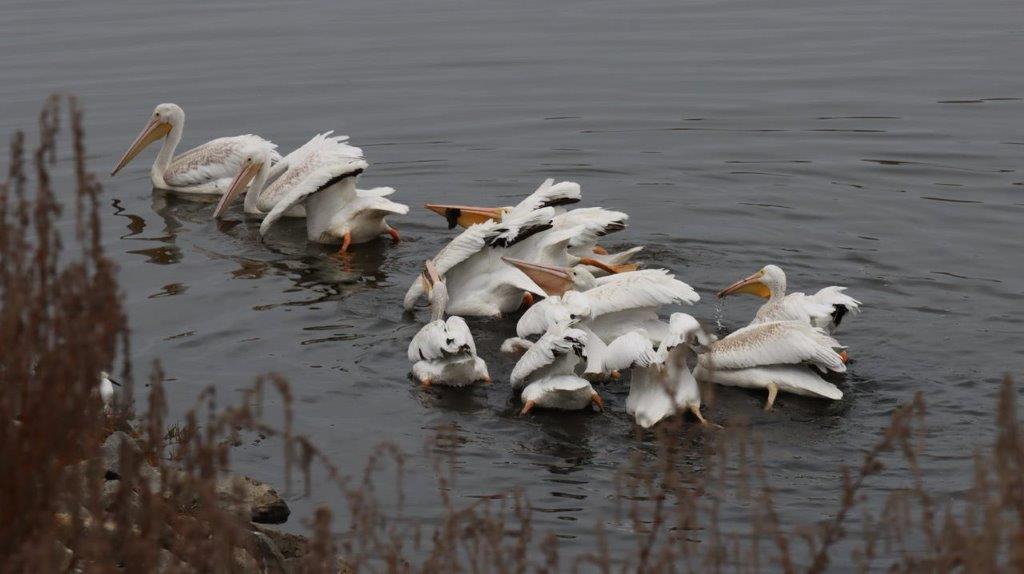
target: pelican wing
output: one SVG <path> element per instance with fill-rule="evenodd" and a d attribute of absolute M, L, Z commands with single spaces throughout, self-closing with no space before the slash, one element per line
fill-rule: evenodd
<path fill-rule="evenodd" d="M 534 235 L 548 230 L 553 227 L 554 209 L 550 207 L 540 209 L 523 214 L 512 214 L 505 216 L 494 231 L 494 234 L 487 239 L 487 246 L 505 248 L 513 246 Z"/>
<path fill-rule="evenodd" d="M 457 265 L 465 261 L 486 247 L 488 239 L 496 234 L 496 230 L 501 224 L 495 221 L 487 221 L 469 227 L 449 242 L 433 259 L 438 274 L 442 276 Z"/>
<path fill-rule="evenodd" d="M 595 245 L 600 237 L 625 229 L 628 214 L 599 207 L 590 207 L 571 210 L 555 217 L 554 223 L 557 228 L 566 227 L 576 227 L 581 228 L 568 245 L 571 248 Z"/>
<path fill-rule="evenodd" d="M 507 216 L 518 217 L 533 211 L 547 207 L 555 207 L 579 202 L 582 197 L 580 186 L 574 182 L 560 182 L 556 184 L 553 179 L 549 178 L 543 182 L 537 190 L 514 206 Z"/>
<path fill-rule="evenodd" d="M 273 162 L 281 161 L 281 156 L 276 151 L 276 145 L 256 135 L 247 134 L 239 136 L 218 138 L 184 152 L 173 159 L 163 175 L 166 182 L 172 186 L 185 187 L 236 176 L 243 166 L 245 150 L 254 145 L 265 146 L 271 149 L 271 158 Z"/>
<path fill-rule="evenodd" d="M 656 352 L 650 339 L 643 333 L 639 331 L 633 331 L 617 338 L 609 344 L 604 354 L 604 368 L 609 371 L 629 369 L 634 367 L 645 368 L 663 362 L 662 357 Z"/>
<path fill-rule="evenodd" d="M 552 364 L 558 358 L 568 353 L 573 353 L 585 343 L 587 338 L 586 333 L 577 329 L 553 329 L 544 335 L 523 354 L 513 369 L 510 380 L 514 388 L 519 388 L 523 386 L 530 375 L 543 368 Z"/>
<path fill-rule="evenodd" d="M 394 194 L 396 190 L 393 187 L 386 186 L 367 189 L 369 190 L 358 190 L 358 195 L 362 197 L 385 197 Z"/>
<path fill-rule="evenodd" d="M 724 338 L 709 345 L 707 352 L 700 355 L 700 363 L 710 369 L 733 369 L 786 364 L 811 363 L 835 372 L 845 372 L 845 367 L 840 356 L 833 350 L 842 346 L 819 329 L 802 322 L 784 321 L 757 324 L 742 328 Z"/>
<path fill-rule="evenodd" d="M 520 318 L 517 324 L 517 335 L 523 338 L 544 333 L 551 327 L 555 325 L 567 323 L 571 320 L 569 315 L 570 311 L 563 303 L 561 296 L 550 296 L 529 307 Z"/>
<path fill-rule="evenodd" d="M 468 348 L 470 353 L 475 356 L 476 352 L 475 342 L 471 331 L 464 319 L 458 316 L 453 316 L 448 318 L 445 324 L 448 339 L 452 341 L 451 346 L 456 349 Z"/>
<path fill-rule="evenodd" d="M 448 346 L 447 343 L 446 322 L 437 319 L 423 326 L 412 339 L 408 348 L 408 357 L 411 362 L 437 360 L 445 357 L 445 350 Z"/>
<path fill-rule="evenodd" d="M 411 362 L 437 360 L 449 358 L 460 355 L 475 356 L 476 352 L 475 344 L 471 331 L 466 323 L 461 317 L 453 316 L 446 321 L 436 320 L 427 324 L 413 337 L 408 349 L 408 357 Z"/>
<path fill-rule="evenodd" d="M 392 214 L 404 215 L 408 213 L 409 209 L 407 205 L 398 203 L 381 196 L 372 196 L 364 198 L 366 205 L 358 211 L 371 217 L 385 217 Z M 357 192 L 362 195 L 362 189 Z"/>
<path fill-rule="evenodd" d="M 692 304 L 699 301 L 699 295 L 687 284 L 678 280 L 666 270 L 654 269 L 616 274 L 584 293 L 590 305 L 592 317 L 620 311 L 683 303 Z"/>
<path fill-rule="evenodd" d="M 329 132 L 315 136 L 293 154 L 289 154 L 288 162 L 289 166 L 285 173 L 268 186 L 261 198 L 265 195 L 268 203 L 273 202 L 273 207 L 264 219 L 260 228 L 260 234 L 265 235 L 271 226 L 292 206 L 300 203 L 310 195 L 343 179 L 357 175 L 368 167 L 360 149 L 344 143 L 347 137 L 343 136 L 332 136 Z M 355 199 L 356 193 L 353 181 L 348 193 Z"/>
<path fill-rule="evenodd" d="M 834 286 L 830 286 L 821 289 L 813 295 L 807 296 L 807 299 L 814 301 L 820 304 L 827 305 L 830 310 L 830 315 L 825 321 L 816 321 L 814 324 L 818 326 L 838 327 L 846 313 L 858 314 L 861 302 L 845 294 L 846 287 Z"/>

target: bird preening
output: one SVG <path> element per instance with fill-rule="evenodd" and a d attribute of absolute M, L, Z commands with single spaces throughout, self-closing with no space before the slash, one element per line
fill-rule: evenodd
<path fill-rule="evenodd" d="M 430 320 L 412 338 L 407 349 L 413 377 L 423 388 L 464 387 L 493 381 L 466 318 L 507 318 L 517 315 L 516 336 L 503 342 L 501 352 L 518 358 L 508 381 L 522 403 L 521 416 L 538 409 L 603 411 L 607 405 L 594 383 L 630 385 L 624 411 L 643 429 L 674 415 L 688 415 L 703 424 L 701 384 L 743 387 L 766 391 L 765 410 L 773 408 L 780 392 L 840 401 L 844 393 L 824 376 L 847 371 L 848 351 L 833 336 L 846 317 L 859 311 L 861 304 L 838 286 L 827 286 L 810 295 L 787 291 L 787 274 L 771 264 L 717 292 L 718 299 L 744 293 L 766 299 L 748 325 L 720 338 L 691 315 L 677 310 L 664 319 L 666 309 L 700 302 L 698 292 L 667 269 L 641 268 L 633 261 L 642 245 L 613 252 L 598 244 L 605 236 L 627 229 L 628 214 L 601 207 L 574 207 L 583 200 L 579 183 L 548 179 L 514 206 L 429 203 L 424 207 L 443 217 L 448 228 L 459 232 L 429 260 L 408 287 L 402 305 L 410 314 L 424 298 L 430 306 Z M 259 235 L 264 237 L 282 217 L 304 218 L 309 242 L 337 245 L 343 257 L 355 246 L 388 236 L 396 245 L 402 237 L 388 218 L 408 214 L 409 207 L 391 200 L 393 187 L 357 188 L 357 182 L 370 166 L 361 149 L 350 144 L 348 137 L 322 132 L 283 157 L 271 141 L 252 134 L 218 138 L 175 156 L 184 131 L 185 113 L 179 105 L 160 103 L 110 174 L 115 176 L 148 146 L 163 141 L 149 173 L 152 187 L 184 195 L 220 196 L 212 217 L 223 218 L 241 196 L 243 217 L 260 220 Z M 110 406 L 114 393 L 112 381 L 104 372 L 99 389 L 102 400 Z"/>

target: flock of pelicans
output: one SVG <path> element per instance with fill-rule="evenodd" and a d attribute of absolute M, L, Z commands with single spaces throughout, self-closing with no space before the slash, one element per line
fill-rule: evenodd
<path fill-rule="evenodd" d="M 662 306 L 697 303 L 700 295 L 665 269 L 640 269 L 629 261 L 642 247 L 611 254 L 597 244 L 602 236 L 624 229 L 628 215 L 598 207 L 566 209 L 582 199 L 579 184 L 549 180 L 516 205 L 504 208 L 429 204 L 425 207 L 445 217 L 450 228 L 465 228 L 430 260 L 404 296 L 405 309 L 412 312 L 419 300 L 428 299 L 432 318 L 413 338 L 407 351 L 414 377 L 423 385 L 463 386 L 492 380 L 463 316 L 502 316 L 526 308 L 517 325 L 517 336 L 502 343 L 501 352 L 520 356 L 511 374 L 511 387 L 521 395 L 523 415 L 535 408 L 566 409 L 603 408 L 603 401 L 590 382 L 631 374 L 626 410 L 644 429 L 675 413 L 690 411 L 702 424 L 700 382 L 767 390 L 766 410 L 771 408 L 779 391 L 838 400 L 843 393 L 820 374 L 846 371 L 847 352 L 830 334 L 860 303 L 833 285 L 810 295 L 786 292 L 786 275 L 772 264 L 718 292 L 719 297 L 746 292 L 766 299 L 749 325 L 719 339 L 687 313 L 674 312 L 666 322 L 658 314 Z M 360 149 L 347 144 L 347 138 L 322 133 L 283 158 L 271 142 L 254 135 L 219 138 L 175 156 L 184 128 L 184 111 L 176 104 L 160 104 L 110 175 L 114 175 L 151 143 L 164 140 L 150 173 L 154 187 L 175 192 L 221 195 L 213 216 L 220 218 L 243 192 L 245 215 L 262 218 L 261 237 L 282 217 L 304 217 L 309 241 L 340 245 L 340 252 L 387 234 L 397 243 L 401 237 L 385 218 L 408 213 L 408 206 L 389 200 L 394 188 L 356 189 L 356 179 L 368 166 Z"/>

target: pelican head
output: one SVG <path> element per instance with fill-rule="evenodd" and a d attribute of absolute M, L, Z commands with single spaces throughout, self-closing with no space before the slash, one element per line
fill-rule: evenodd
<path fill-rule="evenodd" d="M 163 103 L 156 106 L 148 122 L 111 172 L 111 177 L 116 174 L 150 144 L 165 137 L 176 127 L 180 130 L 184 123 L 184 110 L 179 106 L 172 103 Z"/>
<path fill-rule="evenodd" d="M 449 229 L 459 226 L 467 228 L 475 224 L 491 221 L 500 221 L 511 208 L 507 207 L 485 207 L 456 205 L 436 204 L 428 203 L 424 207 L 444 217 L 448 223 Z"/>
<path fill-rule="evenodd" d="M 572 268 L 533 263 L 522 260 L 506 257 L 501 258 L 507 263 L 514 266 L 525 274 L 549 295 L 561 295 L 570 290 L 585 291 L 597 285 L 596 277 L 583 265 L 598 267 L 613 274 L 617 272 L 614 268 L 589 257 L 580 258 L 578 264 Z"/>
<path fill-rule="evenodd" d="M 767 299 L 775 295 L 783 295 L 786 288 L 786 277 L 782 269 L 774 265 L 768 265 L 757 272 L 733 284 L 717 293 L 717 297 L 721 298 L 738 293 L 748 293 Z"/>
<path fill-rule="evenodd" d="M 212 215 L 216 218 L 220 218 L 231 204 L 249 185 L 255 179 L 259 178 L 257 182 L 253 185 L 251 190 L 253 194 L 252 207 L 256 208 L 255 203 L 270 170 L 273 152 L 276 146 L 267 142 L 249 144 L 243 151 L 243 159 L 241 168 L 231 183 L 228 189 L 222 196 Z"/>

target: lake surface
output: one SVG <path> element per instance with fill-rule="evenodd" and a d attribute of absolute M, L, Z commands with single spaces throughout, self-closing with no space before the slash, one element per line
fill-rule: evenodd
<path fill-rule="evenodd" d="M 407 377 L 406 345 L 427 314 L 403 315 L 401 297 L 423 263 L 452 237 L 440 218 L 420 207 L 427 201 L 509 205 L 549 177 L 580 182 L 586 204 L 626 210 L 630 228 L 607 238 L 609 248 L 643 244 L 642 263 L 667 267 L 702 293 L 693 315 L 715 321 L 715 291 L 771 262 L 787 270 L 792 291 L 841 284 L 866 305 L 838 334 L 854 358 L 838 404 L 782 396 L 773 412 L 761 413 L 763 394 L 721 388 L 707 414 L 714 421 L 745 417 L 763 436 L 769 473 L 783 519 L 814 521 L 835 507 L 839 464 L 857 462 L 895 408 L 922 390 L 928 399 L 930 433 L 923 471 L 936 490 L 956 495 L 971 483 L 971 454 L 988 438 L 1000 378 L 1024 370 L 1024 172 L 1024 5 L 1018 1 L 913 1 L 824 3 L 807 1 L 623 2 L 314 1 L 128 3 L 110 0 L 5 0 L 0 28 L 0 134 L 34 126 L 39 104 L 52 91 L 74 92 L 86 107 L 89 152 L 95 172 L 106 174 L 160 101 L 175 101 L 186 110 L 185 148 L 224 135 L 257 132 L 290 151 L 321 130 L 349 134 L 372 163 L 361 186 L 393 185 L 412 212 L 392 221 L 406 240 L 357 246 L 348 268 L 329 251 L 306 243 L 302 223 L 285 223 L 262 244 L 236 209 L 224 225 L 211 221 L 212 207 L 151 191 L 147 173 L 156 151 L 146 151 L 114 180 L 105 176 L 104 243 L 118 264 L 132 325 L 134 360 L 142 380 L 151 360 L 162 359 L 173 412 L 181 414 L 207 384 L 216 386 L 224 403 L 259 373 L 280 372 L 293 384 L 295 424 L 347 471 L 358 472 L 376 443 L 389 440 L 409 453 L 407 516 L 436 517 L 433 470 L 422 446 L 436 428 L 456 424 L 461 437 L 456 495 L 463 503 L 514 485 L 524 489 L 535 507 L 535 528 L 555 530 L 567 555 L 593 548 L 595 522 L 611 518 L 616 468 L 649 440 L 637 439 L 624 409 L 626 385 L 602 385 L 608 410 L 602 414 L 514 416 L 519 406 L 506 381 L 513 362 L 497 355 L 497 346 L 515 328 L 510 320 L 471 323 L 496 383 L 465 392 L 421 391 Z M 266 441 L 237 449 L 236 470 L 282 485 L 277 443 Z M 323 501 L 343 508 L 344 498 L 317 476 L 312 498 L 292 497 L 293 529 Z M 737 296 L 726 301 L 720 316 L 727 329 L 746 324 L 759 302 Z M 905 479 L 888 473 L 870 483 L 871 496 L 907 485 Z M 633 544 L 613 535 L 613 549 Z M 724 529 L 746 529 L 739 517 Z"/>

